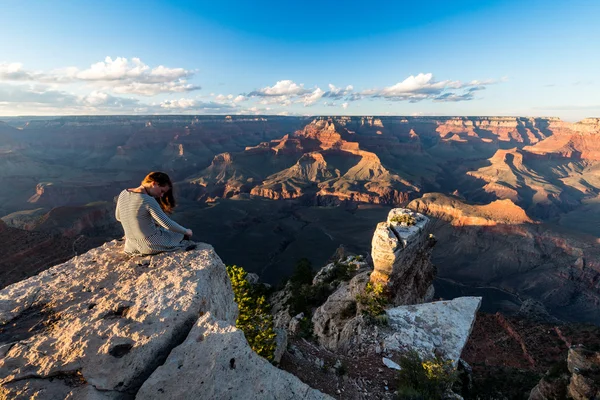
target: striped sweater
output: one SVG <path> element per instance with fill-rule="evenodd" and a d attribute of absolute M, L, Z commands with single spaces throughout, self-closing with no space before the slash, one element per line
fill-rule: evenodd
<path fill-rule="evenodd" d="M 171 251 L 184 246 L 180 243 L 186 232 L 185 228 L 169 218 L 154 198 L 145 193 L 140 193 L 123 190 L 119 195 L 116 208 L 116 219 L 122 224 L 125 234 L 125 252 L 132 255 L 153 254 L 165 251 Z"/>

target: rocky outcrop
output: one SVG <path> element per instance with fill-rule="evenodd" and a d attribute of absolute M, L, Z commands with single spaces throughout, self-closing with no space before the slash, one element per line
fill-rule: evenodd
<path fill-rule="evenodd" d="M 347 282 L 341 282 L 337 288 L 315 312 L 312 318 L 314 333 L 321 345 L 330 350 L 343 354 L 361 357 L 366 355 L 381 354 L 392 360 L 411 350 L 415 350 L 425 359 L 440 357 L 456 365 L 474 324 L 476 313 L 481 303 L 481 297 L 464 297 L 449 301 L 420 304 L 433 296 L 432 282 L 435 270 L 429 259 L 434 239 L 426 231 L 429 218 L 405 209 L 392 209 L 386 222 L 379 224 L 373 238 L 372 256 L 374 271 L 368 265 L 358 264 L 353 277 Z M 313 281 L 314 285 L 321 284 L 333 267 L 328 264 L 318 273 Z M 385 307 L 385 315 L 373 315 L 373 301 Z M 385 291 L 381 294 L 373 290 L 379 285 L 383 285 Z M 372 283 L 369 290 L 367 284 Z"/>
<path fill-rule="evenodd" d="M 568 388 L 568 395 L 576 400 L 595 399 L 600 398 L 600 352 L 596 352 L 588 350 L 580 346 L 570 348 L 567 359 L 568 369 L 571 374 L 571 379 Z"/>
<path fill-rule="evenodd" d="M 595 238 L 587 238 L 582 235 L 572 235 L 552 225 L 534 222 L 517 206 L 509 200 L 499 200 L 487 205 L 470 204 L 458 198 L 437 193 L 429 193 L 411 202 L 408 207 L 436 218 L 436 235 L 438 242 L 433 253 L 433 259 L 439 267 L 439 276 L 471 286 L 489 286 L 506 289 L 522 298 L 530 298 L 542 302 L 551 315 L 565 321 L 584 321 L 597 324 L 600 313 L 598 307 L 600 299 L 596 283 L 600 276 L 600 251 Z"/>
<path fill-rule="evenodd" d="M 582 346 L 574 346 L 569 349 L 566 363 L 562 364 L 558 364 L 546 373 L 537 386 L 533 388 L 529 396 L 529 400 L 555 400 L 567 398 L 577 400 L 587 400 L 600 398 L 600 352 L 591 351 Z"/>
<path fill-rule="evenodd" d="M 4 398 L 39 398 L 49 399 L 82 398 L 124 399 L 136 397 L 142 398 L 183 398 L 182 393 L 193 393 L 196 397 L 223 398 L 234 395 L 231 388 L 244 387 L 239 394 L 245 398 L 325 398 L 320 393 L 311 389 L 293 376 L 282 372 L 260 359 L 250 350 L 241 332 L 234 327 L 237 309 L 225 267 L 210 245 L 198 244 L 194 251 L 168 253 L 145 257 L 130 257 L 122 253 L 122 242 L 113 241 L 0 291 L 0 320 L 2 324 L 0 335 L 0 392 Z M 177 376 L 181 372 L 187 383 L 184 387 Z M 218 378 L 228 381 L 211 381 Z"/>
<path fill-rule="evenodd" d="M 436 270 L 430 259 L 434 239 L 425 232 L 430 219 L 425 216 L 406 209 L 397 208 L 390 211 L 386 222 L 379 223 L 374 234 L 372 242 L 372 255 L 374 270 L 370 278 L 371 283 L 384 285 L 390 299 L 390 303 L 394 305 L 413 304 L 431 300 L 433 296 L 433 288 L 432 283 Z M 400 222 L 404 220 L 411 222 Z"/>
<path fill-rule="evenodd" d="M 367 347 L 372 344 L 362 340 L 361 341 L 359 332 L 362 332 L 364 320 L 361 316 L 356 316 L 357 308 L 357 303 L 356 299 L 357 295 L 363 293 L 366 285 L 368 283 L 370 271 L 363 271 L 355 276 L 348 282 L 341 283 L 337 290 L 327 298 L 324 304 L 316 309 L 312 318 L 314 333 L 321 345 L 328 349 L 345 353 L 357 349 L 352 347 L 358 342 L 362 342 Z"/>

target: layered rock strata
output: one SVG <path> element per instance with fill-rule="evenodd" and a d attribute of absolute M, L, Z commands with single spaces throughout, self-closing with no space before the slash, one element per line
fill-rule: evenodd
<path fill-rule="evenodd" d="M 122 242 L 113 241 L 0 291 L 0 397 L 17 399 L 32 398 L 57 399 L 74 398 L 117 399 L 146 398 L 174 399 L 188 397 L 227 398 L 238 395 L 248 399 L 279 398 L 327 398 L 290 375 L 278 370 L 251 351 L 241 332 L 234 327 L 237 309 L 225 267 L 211 246 L 199 243 L 194 251 L 167 253 L 143 258 L 126 256 L 122 252 Z M 186 381 L 185 386 L 179 383 L 180 378 Z"/>
<path fill-rule="evenodd" d="M 405 209 L 397 208 L 390 211 L 386 222 L 379 223 L 375 231 L 372 242 L 372 255 L 374 270 L 370 277 L 371 283 L 384 285 L 390 299 L 391 304 L 396 305 L 413 304 L 431 300 L 434 294 L 432 283 L 436 270 L 430 259 L 434 238 L 425 233 L 430 220 L 425 215 Z"/>

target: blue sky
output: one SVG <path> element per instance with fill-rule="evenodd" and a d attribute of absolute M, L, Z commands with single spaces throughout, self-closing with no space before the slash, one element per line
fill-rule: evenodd
<path fill-rule="evenodd" d="M 224 1 L 64 2 L 0 0 L 0 115 L 145 114 L 408 115 L 492 115 L 557 116 L 570 121 L 600 115 L 600 1 L 523 0 L 519 1 L 344 1 Z"/>

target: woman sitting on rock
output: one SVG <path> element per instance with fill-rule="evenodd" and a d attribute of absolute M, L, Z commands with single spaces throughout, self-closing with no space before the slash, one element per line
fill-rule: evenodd
<path fill-rule="evenodd" d="M 122 224 L 125 234 L 125 252 L 134 255 L 145 255 L 174 250 L 185 246 L 181 240 L 191 238 L 192 231 L 183 227 L 168 217 L 166 213 L 171 213 L 176 204 L 173 194 L 173 186 L 168 174 L 161 172 L 151 172 L 144 179 L 139 187 L 123 190 L 119 195 L 116 208 L 116 219 Z"/>

